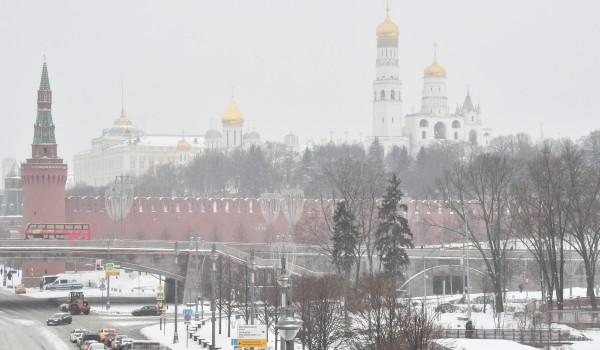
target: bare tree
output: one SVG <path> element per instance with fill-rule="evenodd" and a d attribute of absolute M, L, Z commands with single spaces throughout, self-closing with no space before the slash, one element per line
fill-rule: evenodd
<path fill-rule="evenodd" d="M 437 181 L 437 187 L 445 205 L 455 212 L 466 229 L 462 233 L 473 247 L 477 249 L 480 253 L 493 287 L 495 299 L 495 308 L 499 313 L 504 311 L 503 299 L 504 283 L 504 265 L 508 244 L 511 236 L 514 217 L 509 214 L 512 200 L 509 190 L 514 181 L 519 169 L 515 161 L 508 156 L 497 153 L 486 153 L 470 156 L 466 163 L 457 163 L 455 167 L 445 173 L 444 177 Z"/>
<path fill-rule="evenodd" d="M 303 323 L 298 336 L 302 343 L 310 350 L 319 350 L 340 349 L 345 348 L 345 342 L 346 325 L 344 321 L 342 286 L 343 280 L 337 276 L 304 276 L 297 279 L 294 289 L 294 300 Z"/>

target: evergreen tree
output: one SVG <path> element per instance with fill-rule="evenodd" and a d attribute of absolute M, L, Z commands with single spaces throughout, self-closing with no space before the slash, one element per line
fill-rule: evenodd
<path fill-rule="evenodd" d="M 350 270 L 357 257 L 355 248 L 358 242 L 359 231 L 355 223 L 355 216 L 349 211 L 345 202 L 342 201 L 337 203 L 334 213 L 333 220 L 334 220 L 333 237 L 332 261 L 335 266 L 347 276 L 350 272 Z"/>
<path fill-rule="evenodd" d="M 413 248 L 412 235 L 407 219 L 402 216 L 401 212 L 407 210 L 407 206 L 400 203 L 404 193 L 399 189 L 400 181 L 393 173 L 379 209 L 378 216 L 380 222 L 376 231 L 376 247 L 383 265 L 385 275 L 392 281 L 397 282 L 402 273 L 402 269 L 410 263 L 408 256 L 404 248 Z"/>

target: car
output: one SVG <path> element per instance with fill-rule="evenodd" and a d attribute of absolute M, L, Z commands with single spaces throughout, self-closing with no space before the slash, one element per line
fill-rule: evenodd
<path fill-rule="evenodd" d="M 117 350 L 122 350 L 128 346 L 128 344 L 132 343 L 135 339 L 131 338 L 122 338 L 117 348 Z"/>
<path fill-rule="evenodd" d="M 84 333 L 78 338 L 77 343 L 77 345 L 81 348 L 83 345 L 85 341 L 92 340 L 98 342 L 100 341 L 100 337 L 98 333 L 92 332 L 86 332 L 88 333 Z"/>
<path fill-rule="evenodd" d="M 149 306 L 144 306 L 141 308 L 133 310 L 131 313 L 134 316 L 142 316 L 146 315 L 156 316 L 160 315 L 160 311 L 159 310 L 156 306 L 151 305 Z"/>
<path fill-rule="evenodd" d="M 77 289 L 81 289 L 83 288 L 83 284 L 78 281 L 74 279 L 66 279 L 62 278 L 56 280 L 52 283 L 46 286 L 46 289 L 51 290 L 60 290 Z"/>
<path fill-rule="evenodd" d="M 114 329 L 110 328 L 102 328 L 98 333 L 98 334 L 100 338 L 99 342 L 104 342 L 109 333 L 114 333 L 118 332 Z"/>
<path fill-rule="evenodd" d="M 76 343 L 78 338 L 84 333 L 85 333 L 89 332 L 85 329 L 75 329 L 70 332 L 70 339 L 72 343 Z"/>
<path fill-rule="evenodd" d="M 122 340 L 128 338 L 128 336 L 123 334 L 117 334 L 111 343 L 111 348 L 115 350 L 119 350 L 119 346 Z"/>
<path fill-rule="evenodd" d="M 26 292 L 26 288 L 24 284 L 20 284 L 16 286 L 15 290 L 15 294 L 25 294 Z"/>
<path fill-rule="evenodd" d="M 104 345 L 95 340 L 87 340 L 82 343 L 81 350 L 90 350 L 90 345 L 93 344 L 97 343 L 102 345 L 102 346 Z"/>
<path fill-rule="evenodd" d="M 118 334 L 118 332 L 109 332 L 107 336 L 105 337 L 104 342 L 104 343 L 107 347 L 111 347 L 111 345 L 113 341 Z"/>
<path fill-rule="evenodd" d="M 105 350 L 104 344 L 96 342 L 90 344 L 87 350 Z"/>
<path fill-rule="evenodd" d="M 47 325 L 56 325 L 67 324 L 71 324 L 72 320 L 72 318 L 71 314 L 62 312 L 60 313 L 55 313 L 48 317 L 47 321 Z"/>

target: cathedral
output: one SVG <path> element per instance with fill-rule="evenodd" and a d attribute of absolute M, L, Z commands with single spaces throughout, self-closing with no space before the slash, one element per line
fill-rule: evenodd
<path fill-rule="evenodd" d="M 399 76 L 399 54 L 398 49 L 399 27 L 390 19 L 389 5 L 386 9 L 386 18 L 376 29 L 377 42 L 376 75 L 373 85 L 372 135 L 365 140 L 370 144 L 377 139 L 386 152 L 397 146 L 401 148 L 405 147 L 408 152 L 413 155 L 417 154 L 422 147 L 426 147 L 432 144 L 450 141 L 455 142 L 468 142 L 475 145 L 487 145 L 490 138 L 490 129 L 483 125 L 480 107 L 473 104 L 469 90 L 461 107 L 457 106 L 455 112 L 451 114 L 446 93 L 446 69 L 438 63 L 436 50 L 434 50 L 433 62 L 424 69 L 423 76 L 423 86 L 420 110 L 416 113 L 402 114 L 402 83 Z"/>

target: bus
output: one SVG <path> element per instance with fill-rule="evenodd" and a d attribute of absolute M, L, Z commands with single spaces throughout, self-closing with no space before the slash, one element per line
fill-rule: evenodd
<path fill-rule="evenodd" d="M 92 229 L 90 223 L 29 223 L 25 229 L 25 239 L 40 239 L 63 240 L 91 240 Z"/>

